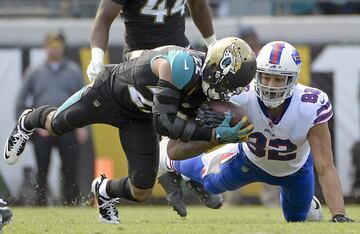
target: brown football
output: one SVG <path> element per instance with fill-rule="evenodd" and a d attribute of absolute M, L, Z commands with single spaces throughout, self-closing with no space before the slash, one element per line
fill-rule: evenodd
<path fill-rule="evenodd" d="M 227 101 L 211 101 L 209 104 L 210 108 L 214 111 L 224 114 L 229 111 L 234 114 L 234 116 L 231 121 L 230 124 L 232 126 L 236 125 L 242 118 L 246 113 L 244 109 L 240 106 L 239 106 L 234 103 Z M 251 124 L 251 123 L 248 118 L 247 124 L 246 122 L 245 127 Z"/>

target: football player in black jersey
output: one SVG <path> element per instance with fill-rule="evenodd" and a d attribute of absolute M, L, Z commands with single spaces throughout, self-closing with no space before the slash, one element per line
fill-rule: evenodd
<path fill-rule="evenodd" d="M 118 0 L 102 0 L 99 5 L 92 30 L 91 35 L 91 52 L 92 58 L 87 70 L 88 77 L 91 81 L 95 79 L 100 71 L 104 69 L 103 63 L 104 53 L 107 46 L 110 28 L 112 23 L 120 13 L 123 19 L 126 30 L 125 39 L 124 60 L 137 56 L 145 49 L 150 49 L 167 45 L 175 45 L 183 47 L 189 46 L 189 42 L 185 35 L 185 6 L 187 2 L 192 18 L 203 37 L 207 46 L 217 40 L 213 28 L 210 9 L 206 0 Z M 182 198 L 181 182 L 182 177 L 175 172 L 169 172 L 159 177 L 159 182 L 164 188 L 167 194 L 167 199 L 177 213 L 181 216 L 187 216 L 186 208 Z M 222 196 L 210 194 L 204 190 L 202 185 L 192 181 L 186 181 L 186 185 L 196 194 L 205 205 L 211 208 L 219 208 L 223 202 Z"/>
<path fill-rule="evenodd" d="M 210 9 L 206 0 L 124 0 L 101 0 L 96 15 L 91 34 L 91 61 L 87 69 L 87 73 L 88 77 L 91 81 L 95 79 L 100 71 L 104 69 L 103 64 L 104 52 L 107 46 L 111 24 L 120 13 L 123 19 L 125 26 L 125 42 L 124 59 L 130 56 L 129 52 L 139 50 L 150 49 L 167 45 L 175 45 L 183 47 L 189 46 L 189 42 L 185 35 L 185 7 L 186 1 L 195 24 L 201 33 L 207 46 L 217 40 L 214 33 Z"/>
<path fill-rule="evenodd" d="M 238 38 L 230 37 L 219 40 L 212 45 L 206 55 L 200 52 L 175 46 L 166 46 L 151 50 L 144 50 L 139 57 L 117 65 L 109 65 L 99 74 L 96 80 L 73 95 L 58 108 L 51 106 L 42 106 L 35 109 L 28 109 L 24 111 L 6 143 L 4 151 L 4 159 L 9 164 L 16 163 L 24 149 L 25 145 L 35 128 L 41 128 L 57 135 L 61 135 L 73 130 L 90 124 L 99 123 L 109 124 L 118 128 L 120 138 L 128 163 L 129 176 L 116 180 L 110 180 L 103 176 L 97 178 L 93 181 L 92 190 L 96 195 L 99 204 L 100 220 L 107 223 L 119 223 L 118 213 L 114 205 L 120 197 L 132 201 L 140 202 L 147 200 L 150 196 L 157 176 L 158 162 L 159 134 L 181 141 L 199 141 L 199 144 L 211 142 L 214 146 L 221 143 L 237 142 L 252 131 L 253 126 L 243 127 L 245 120 L 232 127 L 229 124 L 232 117 L 230 113 L 221 124 L 215 128 L 205 128 L 197 126 L 192 118 L 195 116 L 194 111 L 206 100 L 228 100 L 230 95 L 240 93 L 244 87 L 248 85 L 253 78 L 256 70 L 256 61 L 254 53 L 246 42 Z"/>

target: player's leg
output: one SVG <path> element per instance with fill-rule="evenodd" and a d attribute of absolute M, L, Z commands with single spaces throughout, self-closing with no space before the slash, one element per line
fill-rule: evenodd
<path fill-rule="evenodd" d="M 290 176 L 286 176 L 280 190 L 280 202 L 283 210 L 283 214 L 287 222 L 301 222 L 306 220 L 307 216 L 313 197 L 315 187 L 314 182 L 313 163 L 310 157 L 303 167 L 298 171 Z"/>
<path fill-rule="evenodd" d="M 119 179 L 109 180 L 103 175 L 93 181 L 92 190 L 96 195 L 99 203 L 100 218 L 102 222 L 113 223 L 119 223 L 118 213 L 114 205 L 117 201 L 119 197 L 130 201 L 139 202 L 147 200 L 150 196 L 155 183 L 158 165 L 158 137 L 154 130 L 153 125 L 151 120 L 147 120 L 143 121 L 131 121 L 127 124 L 123 125 L 119 128 L 120 140 L 128 161 L 128 166 L 129 176 Z"/>
<path fill-rule="evenodd" d="M 233 191 L 240 188 L 245 185 L 255 182 L 259 181 L 261 177 L 260 170 L 249 160 L 247 158 L 241 147 L 241 143 L 237 144 L 229 144 L 212 152 L 208 154 L 203 157 L 204 166 L 203 173 L 203 183 L 205 187 L 208 191 L 216 194 L 218 193 L 222 193 L 226 191 Z"/>
<path fill-rule="evenodd" d="M 36 194 L 37 196 L 36 205 L 42 206 L 46 206 L 48 201 L 47 197 L 48 193 L 48 189 L 47 178 L 49 169 L 51 153 L 51 150 L 53 146 L 54 139 L 50 136 L 43 137 L 39 133 L 35 133 L 35 135 L 32 139 L 35 155 L 37 167 L 37 174 L 36 178 L 37 178 Z"/>
<path fill-rule="evenodd" d="M 81 98 L 85 90 L 90 90 L 85 87 L 71 96 L 63 105 L 58 108 L 49 105 L 41 106 L 35 109 L 27 109 L 23 112 L 19 118 L 17 123 L 14 129 L 8 138 L 5 145 L 4 152 L 4 157 L 5 161 L 9 164 L 14 164 L 19 158 L 25 147 L 28 140 L 33 133 L 36 128 L 41 128 L 46 130 L 51 133 L 55 132 L 54 131 L 53 126 L 53 117 L 65 111 L 70 112 L 66 109 L 70 108 L 74 109 L 73 106 L 79 106 L 83 105 Z M 73 128 L 65 124 L 67 128 L 55 133 L 59 135 L 67 131 L 71 131 Z"/>
<path fill-rule="evenodd" d="M 121 143 L 128 161 L 128 169 L 129 173 L 128 180 L 130 191 L 125 191 L 125 193 L 132 192 L 129 195 L 129 200 L 140 201 L 145 201 L 150 198 L 154 184 L 155 184 L 159 160 L 159 137 L 154 128 L 151 120 L 147 121 L 131 121 L 131 124 L 123 125 L 119 130 Z"/>
<path fill-rule="evenodd" d="M 238 150 L 238 144 L 229 144 L 214 151 L 190 159 L 178 161 L 174 161 L 167 158 L 161 158 L 160 167 L 166 170 L 175 170 L 195 181 L 202 183 L 207 191 L 215 194 L 219 194 L 226 191 L 234 190 L 246 184 L 256 181 L 258 177 L 250 169 L 251 165 L 248 165 L 244 158 L 243 152 Z"/>
<path fill-rule="evenodd" d="M 186 216 L 186 210 L 185 205 L 182 199 L 181 179 L 178 179 L 171 176 L 176 170 L 167 170 L 166 173 L 160 173 L 158 180 L 165 190 L 167 194 L 167 198 L 170 204 L 179 215 L 183 217 Z M 201 181 L 201 178 L 196 178 L 192 176 L 193 178 L 185 176 L 186 173 L 183 175 L 188 178 L 185 183 L 188 188 L 195 194 L 200 201 L 208 207 L 213 209 L 217 209 L 221 207 L 223 203 L 223 197 L 220 195 L 209 193 L 204 187 Z M 160 157 L 164 160 L 162 161 L 170 160 L 167 154 L 166 150 L 169 139 L 165 137 L 160 144 L 161 148 Z M 198 170 L 194 168 L 194 171 L 198 171 Z M 187 162 L 190 164 L 193 162 Z M 201 165 L 200 163 L 195 165 Z"/>
<path fill-rule="evenodd" d="M 15 163 L 19 158 L 25 147 L 26 143 L 36 127 L 44 129 L 59 136 L 63 134 L 84 126 L 95 123 L 112 123 L 111 115 L 107 114 L 112 110 L 114 111 L 114 102 L 110 93 L 106 98 L 107 85 L 110 85 L 102 80 L 96 80 L 94 85 L 88 85 L 74 94 L 68 99 L 58 108 L 51 106 L 42 106 L 33 110 L 31 109 L 26 109 L 20 117 L 16 126 L 6 142 L 4 150 L 4 155 L 5 161 L 9 164 Z"/>
<path fill-rule="evenodd" d="M 185 204 L 183 200 L 183 193 L 181 181 L 182 181 L 182 175 L 177 172 L 173 170 L 167 170 L 169 169 L 166 165 L 166 160 L 168 160 L 167 151 L 167 145 L 170 139 L 164 136 L 160 143 L 159 169 L 158 174 L 158 180 L 160 184 L 166 192 L 166 199 L 171 206 L 172 206 L 174 211 L 176 211 L 179 216 L 184 217 L 187 215 L 187 212 Z M 161 163 L 164 165 L 160 165 Z"/>

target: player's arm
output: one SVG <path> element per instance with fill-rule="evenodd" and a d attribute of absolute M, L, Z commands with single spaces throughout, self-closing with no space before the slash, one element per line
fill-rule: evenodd
<path fill-rule="evenodd" d="M 87 69 L 87 74 L 90 81 L 93 81 L 97 76 L 100 71 L 103 70 L 103 66 L 104 52 L 107 47 L 109 37 L 109 33 L 111 25 L 120 12 L 122 8 L 122 4 L 123 0 L 101 0 L 98 8 L 93 26 L 91 32 L 90 45 L 91 43 L 91 61 Z"/>
<path fill-rule="evenodd" d="M 191 79 L 192 75 L 187 74 L 183 74 L 184 79 L 180 79 L 179 82 L 174 81 L 173 77 L 175 73 L 172 73 L 172 69 L 174 70 L 177 62 L 174 62 L 178 59 L 182 61 L 181 66 L 178 66 L 179 69 L 177 73 L 181 73 L 180 67 L 183 67 L 183 59 L 188 59 L 190 65 L 190 60 L 185 53 L 178 53 L 173 60 L 173 61 L 160 57 L 152 61 L 151 67 L 154 74 L 159 77 L 158 88 L 154 96 L 153 118 L 154 126 L 159 134 L 167 136 L 172 139 L 179 139 L 182 141 L 187 142 L 191 140 L 197 140 L 210 142 L 215 140 L 215 135 L 213 129 L 209 128 L 202 128 L 197 126 L 194 121 L 185 120 L 177 116 L 178 108 L 182 94 L 181 89 L 186 82 L 181 84 L 186 78 Z M 172 68 L 171 67 L 170 62 L 174 63 Z"/>
<path fill-rule="evenodd" d="M 170 139 L 168 144 L 167 147 L 167 153 L 170 159 L 175 160 L 182 160 L 194 157 L 203 153 L 221 144 L 214 140 L 209 142 L 205 141 L 194 141 L 184 142 L 176 140 Z"/>
<path fill-rule="evenodd" d="M 102 49 L 104 52 L 107 47 L 108 40 L 109 36 L 109 32 L 111 25 L 120 12 L 121 8 L 122 10 L 122 5 L 116 2 L 120 2 L 122 1 L 102 0 L 101 1 L 98 8 L 93 26 L 91 32 L 91 40 L 90 38 L 91 48 L 92 48 L 96 47 Z"/>
<path fill-rule="evenodd" d="M 191 16 L 196 26 L 202 35 L 207 46 L 212 43 L 216 41 L 216 36 L 215 36 L 213 27 L 212 22 L 212 18 L 210 8 L 207 1 L 205 0 L 188 0 L 187 2 L 188 4 Z"/>
<path fill-rule="evenodd" d="M 331 213 L 332 217 L 338 214 L 342 214 L 345 215 L 344 200 L 339 177 L 336 169 L 334 164 L 333 155 L 331 147 L 331 140 L 330 133 L 327 122 L 315 125 L 311 128 L 308 134 L 308 139 L 313 157 L 316 170 L 317 171 L 319 180 L 326 203 Z"/>

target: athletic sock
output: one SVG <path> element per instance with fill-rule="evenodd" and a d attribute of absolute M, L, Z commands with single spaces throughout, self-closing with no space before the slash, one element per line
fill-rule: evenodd
<path fill-rule="evenodd" d="M 39 128 L 46 129 L 45 127 L 46 119 L 49 113 L 56 110 L 56 107 L 45 105 L 46 106 L 42 106 L 35 109 L 31 112 L 25 116 L 22 127 L 26 130 L 31 131 L 36 128 Z"/>
<path fill-rule="evenodd" d="M 107 199 L 110 199 L 110 197 L 107 192 L 106 189 L 106 188 L 109 183 L 109 179 L 104 179 L 99 188 L 99 195 Z"/>
<path fill-rule="evenodd" d="M 108 184 L 107 182 L 106 190 L 108 195 L 113 198 L 116 197 L 120 197 L 130 201 L 139 202 L 138 200 L 137 200 L 132 196 L 129 183 L 130 183 L 129 178 L 130 177 L 124 177 L 118 180 L 110 180 Z"/>

